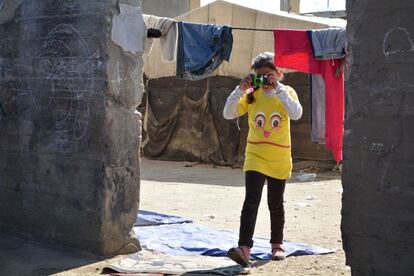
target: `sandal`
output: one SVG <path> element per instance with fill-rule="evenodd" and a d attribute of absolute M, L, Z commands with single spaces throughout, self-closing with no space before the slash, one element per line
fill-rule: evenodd
<path fill-rule="evenodd" d="M 272 244 L 272 260 L 284 260 L 285 258 L 285 250 L 282 244 Z"/>
<path fill-rule="evenodd" d="M 232 248 L 227 252 L 227 256 L 238 264 L 244 267 L 248 267 L 249 265 L 250 252 L 250 248 L 246 246 L 240 246 L 236 248 Z"/>

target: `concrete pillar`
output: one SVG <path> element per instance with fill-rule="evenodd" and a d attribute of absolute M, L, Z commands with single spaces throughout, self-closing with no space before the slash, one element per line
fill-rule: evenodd
<path fill-rule="evenodd" d="M 285 11 L 290 13 L 290 12 L 298 14 L 300 14 L 300 0 L 280 0 L 280 9 L 281 11 Z"/>
<path fill-rule="evenodd" d="M 194 9 L 199 8 L 201 5 L 201 1 L 199 0 L 189 0 L 189 9 L 190 11 Z"/>
<path fill-rule="evenodd" d="M 195 0 L 167 0 L 169 1 L 163 0 L 142 0 L 142 9 L 145 14 L 150 14 L 163 17 L 169 17 L 173 18 L 188 12 L 192 9 L 200 5 L 199 1 Z"/>
<path fill-rule="evenodd" d="M 346 115 L 344 145 L 342 231 L 344 248 L 346 253 L 347 263 L 351 266 L 353 275 L 412 275 L 414 270 L 414 150 L 413 146 L 414 128 L 414 17 L 414 2 L 410 0 L 393 1 L 383 0 L 347 1 L 348 24 L 347 29 L 350 52 L 350 72 L 346 82 Z"/>
<path fill-rule="evenodd" d="M 5 112 L 0 112 L 0 228 L 26 234 L 35 238 L 85 249 L 102 254 L 112 254 L 137 250 L 138 242 L 129 235 L 137 214 L 139 195 L 139 153 L 141 126 L 140 115 L 134 112 L 142 93 L 142 59 L 140 55 L 127 54 L 111 41 L 112 16 L 119 13 L 119 7 L 112 0 L 79 0 L 65 1 L 45 0 L 7 1 L 0 11 L 0 83 L 1 87 L 0 102 Z M 128 0 L 131 5 L 139 5 L 138 1 Z"/>

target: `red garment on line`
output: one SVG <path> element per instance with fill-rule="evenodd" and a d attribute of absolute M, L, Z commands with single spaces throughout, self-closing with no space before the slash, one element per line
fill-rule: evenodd
<path fill-rule="evenodd" d="M 334 156 L 334 160 L 338 162 L 342 160 L 342 152 L 344 125 L 344 74 L 342 70 L 338 78 L 334 75 L 341 65 L 341 60 L 317 60 L 313 58 L 311 42 L 305 30 L 297 30 L 279 29 L 274 31 L 275 64 L 277 67 L 295 70 L 311 74 L 319 74 L 323 77 L 325 85 L 325 122 L 326 126 L 325 137 L 325 148 L 333 151 Z"/>

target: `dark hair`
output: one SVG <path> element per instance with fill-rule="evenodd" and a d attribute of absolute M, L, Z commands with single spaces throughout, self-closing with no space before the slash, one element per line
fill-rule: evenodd
<path fill-rule="evenodd" d="M 246 100 L 248 104 L 251 104 L 255 101 L 253 93 L 249 93 L 247 96 Z"/>
<path fill-rule="evenodd" d="M 270 52 L 264 52 L 262 53 L 261 53 L 252 60 L 251 67 L 252 70 L 256 70 L 260 68 L 267 67 L 273 70 L 277 70 L 273 62 L 274 54 Z M 254 91 L 258 90 L 259 88 L 260 87 L 256 87 L 253 92 L 248 94 L 246 100 L 249 105 L 255 101 L 254 95 Z"/>
<path fill-rule="evenodd" d="M 277 70 L 277 69 L 274 64 L 273 62 L 265 61 L 264 62 L 256 63 L 252 64 L 251 67 L 252 70 L 255 70 L 266 67 L 271 69 L 273 70 Z"/>
<path fill-rule="evenodd" d="M 246 100 L 248 104 L 252 104 L 255 100 L 254 96 L 254 92 L 258 90 L 259 88 L 260 87 L 256 87 L 255 89 L 254 87 L 254 91 L 248 94 L 247 93 L 247 97 Z"/>
<path fill-rule="evenodd" d="M 251 67 L 252 70 L 256 70 L 260 68 L 267 67 L 273 70 L 277 70 L 276 69 L 274 62 L 274 54 L 270 52 L 262 52 L 252 60 Z"/>

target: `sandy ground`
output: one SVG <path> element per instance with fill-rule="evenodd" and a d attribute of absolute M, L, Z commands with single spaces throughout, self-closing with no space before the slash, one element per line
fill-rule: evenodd
<path fill-rule="evenodd" d="M 244 195 L 244 176 L 242 170 L 222 167 L 215 168 L 205 165 L 195 165 L 187 168 L 183 162 L 165 162 L 149 160 L 144 160 L 142 167 L 141 209 L 150 210 L 192 218 L 197 223 L 205 225 L 237 231 L 239 226 L 239 218 Z M 290 257 L 281 262 L 270 262 L 251 271 L 253 275 L 350 275 L 350 269 L 345 264 L 345 257 L 342 249 L 340 227 L 341 191 L 341 184 L 339 175 L 335 177 L 330 174 L 319 174 L 314 182 L 295 182 L 294 178 L 286 185 L 285 200 L 286 216 L 285 239 L 338 249 L 336 253 L 323 256 L 312 256 Z M 270 221 L 266 201 L 265 188 L 259 212 L 255 235 L 265 237 L 270 236 Z"/>
<path fill-rule="evenodd" d="M 167 162 L 147 160 L 143 159 L 142 166 L 141 201 L 139 208 L 192 218 L 197 223 L 205 225 L 238 231 L 239 217 L 244 195 L 244 183 L 243 174 L 240 169 L 235 169 L 194 164 L 189 168 L 185 162 Z M 289 181 L 286 190 L 285 202 L 286 213 L 285 239 L 319 245 L 324 247 L 337 249 L 336 253 L 323 256 L 312 256 L 290 257 L 280 262 L 267 262 L 251 270 L 251 275 L 350 275 L 350 269 L 345 264 L 345 258 L 342 250 L 340 229 L 341 187 L 339 176 L 331 173 L 320 173 L 314 182 L 301 182 Z M 120 256 L 107 260 L 71 250 L 48 246 L 0 235 L 0 275 L 99 275 L 103 267 L 124 257 Z M 264 195 L 259 213 L 256 230 L 256 236 L 268 237 L 270 232 L 270 222 Z"/>

